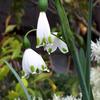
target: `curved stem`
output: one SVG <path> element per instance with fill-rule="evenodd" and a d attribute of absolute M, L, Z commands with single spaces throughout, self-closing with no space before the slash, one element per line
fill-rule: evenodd
<path fill-rule="evenodd" d="M 38 29 L 33 29 L 29 31 L 28 31 L 25 36 L 26 38 L 28 34 L 37 30 Z"/>

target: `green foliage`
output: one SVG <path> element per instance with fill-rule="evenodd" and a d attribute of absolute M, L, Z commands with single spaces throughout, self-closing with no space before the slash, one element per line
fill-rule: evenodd
<path fill-rule="evenodd" d="M 16 26 L 19 28 L 21 24 L 23 15 L 24 15 L 24 6 L 26 1 L 22 0 L 13 0 L 11 3 L 11 10 L 10 8 L 11 12 L 11 15 L 13 15 L 15 19 L 16 23 Z"/>
<path fill-rule="evenodd" d="M 25 91 L 25 89 L 27 89 L 26 93 L 27 95 L 27 91 L 32 97 L 40 97 L 44 99 L 42 100 L 52 99 L 53 94 L 56 93 L 56 94 L 61 96 L 65 96 L 69 94 L 73 94 L 72 95 L 77 97 L 80 89 L 79 86 L 79 80 L 77 76 L 75 75 L 69 74 L 69 75 L 53 73 L 54 72 L 47 73 L 43 73 L 35 75 L 30 75 L 30 77 L 28 79 L 24 78 L 20 80 L 21 72 L 21 68 L 17 69 L 15 68 L 18 66 L 10 67 L 14 70 L 12 71 L 13 73 L 15 72 L 16 74 L 13 75 L 3 61 L 7 61 L 11 63 L 13 65 L 12 61 L 18 61 L 20 65 L 20 59 L 22 56 L 22 47 L 23 43 L 18 35 L 14 34 L 10 35 L 6 33 L 12 32 L 17 26 L 19 28 L 20 25 L 22 20 L 21 19 L 24 14 L 24 7 L 25 1 L 23 0 L 14 0 L 12 1 L 11 10 L 11 15 L 14 15 L 16 21 L 16 25 L 10 25 L 8 24 L 9 20 L 9 17 L 6 23 L 5 35 L 4 35 L 2 40 L 0 42 L 0 89 L 0 96 L 2 100 L 14 100 L 15 98 L 18 99 L 19 97 L 23 100 L 26 100 Z M 87 10 L 87 1 L 85 0 L 71 0 L 71 3 L 67 3 L 67 5 L 64 1 L 68 2 L 66 0 L 62 0 L 62 3 L 60 5 L 59 2 L 61 0 L 55 0 L 59 16 L 60 16 L 61 20 L 61 24 L 59 31 L 60 29 L 61 33 L 59 32 L 58 36 L 63 36 L 63 40 L 67 43 L 72 54 L 76 66 L 76 70 L 77 68 L 79 72 L 80 83 L 82 88 L 82 90 L 87 100 L 88 98 L 88 91 L 90 91 L 86 89 L 89 84 L 89 77 L 86 76 L 89 76 L 89 69 L 87 70 L 86 62 L 90 61 L 84 58 L 86 58 L 86 55 L 83 48 L 84 42 L 83 38 L 79 35 L 73 33 L 75 32 L 71 31 L 72 28 L 70 28 L 69 20 L 71 21 L 71 20 L 75 18 L 73 16 L 74 14 L 78 12 L 81 15 L 87 20 L 87 15 L 88 17 Z M 42 11 L 46 10 L 48 5 L 48 0 L 39 0 L 39 6 Z M 24 38 L 24 47 L 27 48 L 31 46 L 30 42 L 27 37 L 28 34 L 33 31 L 36 31 L 36 29 L 32 29 L 31 31 L 27 32 Z M 65 8 L 68 12 L 69 19 L 65 18 L 67 17 L 63 7 L 62 4 L 63 2 L 63 4 Z M 77 51 L 76 45 L 81 46 L 81 49 L 79 50 L 79 54 Z M 34 67 L 31 67 L 31 70 L 34 71 Z M 16 79 L 14 75 L 18 74 Z M 16 80 L 19 76 L 19 82 Z M 21 86 L 25 87 L 23 90 Z M 49 42 L 51 42 L 51 39 L 49 39 Z M 87 13 L 84 15 L 85 11 Z M 72 16 L 69 14 L 73 14 L 73 15 Z M 79 8 L 81 9 L 79 12 Z M 73 9 L 75 12 L 73 13 Z M 61 7 L 61 8 L 58 7 L 62 6 Z M 87 84 L 84 83 L 88 82 L 87 83 Z M 85 72 L 88 71 L 87 73 Z M 20 83 L 22 82 L 23 84 Z M 62 31 L 61 29 L 62 27 Z"/>
<path fill-rule="evenodd" d="M 5 64 L 4 66 L 0 68 L 0 81 L 4 79 L 8 74 L 9 73 L 9 69 Z"/>
<path fill-rule="evenodd" d="M 15 87 L 15 91 L 18 92 L 18 95 L 19 93 L 22 97 L 24 95 L 25 96 L 23 91 L 22 88 L 18 82 Z M 21 79 L 25 87 L 28 87 L 28 83 L 26 79 Z M 19 90 L 20 90 L 20 91 L 19 92 Z"/>
<path fill-rule="evenodd" d="M 30 48 L 31 46 L 29 39 L 28 39 L 26 35 L 24 38 L 23 44 L 24 48 Z"/>
<path fill-rule="evenodd" d="M 21 42 L 19 37 L 15 35 L 9 36 L 11 35 L 8 35 L 4 36 L 0 43 L 0 48 L 1 46 L 0 51 L 0 91 L 1 99 L 5 99 L 4 100 L 8 98 L 10 99 L 8 100 L 14 100 L 14 98 L 18 96 L 18 93 L 12 90 L 10 90 L 13 85 L 16 84 L 16 79 L 13 79 L 13 75 L 11 75 L 9 68 L 8 68 L 6 64 L 5 66 L 4 60 L 6 60 L 10 62 L 15 60 L 17 61 L 20 56 L 21 58 L 21 53 L 22 43 L 19 42 Z M 10 31 L 13 29 L 9 30 L 11 29 L 8 30 Z M 8 95 L 9 93 L 9 97 Z"/>
<path fill-rule="evenodd" d="M 17 58 L 21 56 L 21 50 L 22 44 L 20 40 L 21 39 L 17 39 L 19 38 L 15 36 L 8 36 L 4 38 L 1 42 L 1 46 L 0 51 L 1 51 L 0 60 L 7 59 L 13 59 Z"/>
<path fill-rule="evenodd" d="M 25 99 L 25 95 L 23 90 L 22 89 L 22 88 L 19 83 L 16 83 L 16 85 L 14 89 L 15 90 L 10 90 L 8 93 L 7 99 L 8 98 L 10 100 L 14 100 L 16 98 L 20 98 L 18 97 L 23 98 Z M 26 88 L 28 87 L 28 83 L 26 79 L 21 79 L 23 83 Z"/>
<path fill-rule="evenodd" d="M 53 78 L 53 80 L 57 87 L 57 94 L 59 92 L 63 94 L 61 95 L 65 95 L 65 96 L 69 94 L 72 94 L 74 96 L 78 96 L 79 88 L 79 82 L 77 76 L 73 75 L 75 76 L 68 74 L 70 75 L 62 74 L 55 74 Z"/>
<path fill-rule="evenodd" d="M 9 32 L 13 31 L 16 26 L 17 25 L 7 25 L 5 32 L 5 33 L 9 33 Z"/>
<path fill-rule="evenodd" d="M 18 98 L 19 94 L 18 96 L 18 93 L 12 90 L 10 91 L 9 92 L 7 98 L 10 100 L 15 100 L 13 99 Z"/>

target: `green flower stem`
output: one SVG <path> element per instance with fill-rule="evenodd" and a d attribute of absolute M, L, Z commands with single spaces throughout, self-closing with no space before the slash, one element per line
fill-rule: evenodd
<path fill-rule="evenodd" d="M 29 33 L 36 31 L 38 29 L 33 29 L 29 31 L 28 31 L 25 36 L 26 37 L 27 37 Z"/>
<path fill-rule="evenodd" d="M 83 100 L 90 100 L 90 99 L 87 87 L 85 80 L 85 78 L 82 66 L 79 58 L 78 51 L 75 45 L 75 39 L 73 33 L 70 28 L 68 20 L 64 9 L 62 5 L 60 0 L 55 0 L 56 7 L 58 12 L 59 17 L 60 17 L 62 29 L 63 34 L 62 34 L 65 40 L 65 41 L 67 44 L 69 48 L 69 49 L 71 52 L 73 59 L 73 60 L 75 64 L 75 66 L 77 70 L 79 76 L 81 89 L 82 90 Z"/>
<path fill-rule="evenodd" d="M 18 74 L 17 73 L 13 68 L 8 62 L 4 60 L 4 62 L 9 68 L 12 72 L 20 84 L 27 98 L 27 100 L 31 100 L 31 96 L 29 95 L 27 90 L 20 78 Z M 20 90 L 19 89 L 19 91 L 20 91 Z"/>
<path fill-rule="evenodd" d="M 24 39 L 23 44 L 24 48 L 30 48 L 31 46 L 31 44 L 27 36 L 28 36 L 28 34 L 34 31 L 36 31 L 36 29 L 31 29 L 33 30 L 28 31 L 24 37 Z"/>

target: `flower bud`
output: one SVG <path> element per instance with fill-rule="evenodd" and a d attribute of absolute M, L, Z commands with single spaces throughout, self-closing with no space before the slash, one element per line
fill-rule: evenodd
<path fill-rule="evenodd" d="M 32 47 L 31 46 L 30 42 L 26 36 L 24 37 L 23 46 L 26 48 Z"/>

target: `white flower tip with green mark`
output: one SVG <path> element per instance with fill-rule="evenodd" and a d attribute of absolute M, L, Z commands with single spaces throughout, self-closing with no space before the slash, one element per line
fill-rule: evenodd
<path fill-rule="evenodd" d="M 66 53 L 68 52 L 68 48 L 66 43 L 60 39 L 55 36 L 51 34 L 53 40 L 54 40 L 52 44 L 47 44 L 44 49 L 45 50 L 49 53 L 47 54 L 53 53 L 58 47 L 60 51 L 65 54 Z M 52 33 L 55 34 L 57 34 L 57 32 Z"/>
<path fill-rule="evenodd" d="M 26 49 L 23 55 L 22 64 L 22 68 L 25 73 L 26 76 L 30 74 L 30 73 L 34 74 L 44 72 L 42 71 L 47 71 L 47 73 L 49 69 L 47 67 L 44 61 L 40 55 L 33 50 L 29 48 L 30 49 Z"/>
<path fill-rule="evenodd" d="M 40 12 L 37 25 L 37 35 L 36 33 L 37 37 L 37 46 L 36 47 L 38 48 L 42 46 L 45 46 L 47 43 L 51 43 L 52 41 L 50 29 L 50 26 L 45 12 Z"/>

